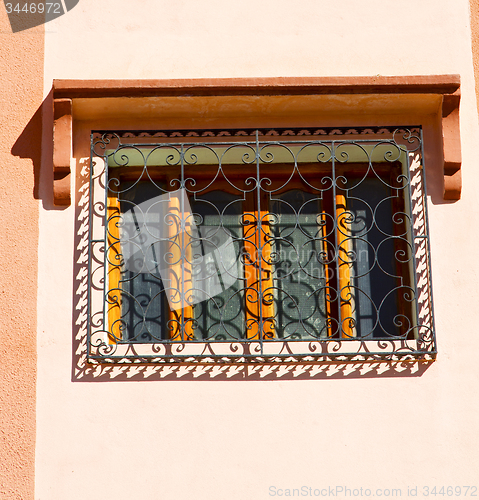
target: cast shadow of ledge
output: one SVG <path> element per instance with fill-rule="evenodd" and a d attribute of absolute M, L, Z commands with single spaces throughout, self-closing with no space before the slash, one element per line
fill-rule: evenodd
<path fill-rule="evenodd" d="M 34 183 L 33 194 L 34 199 L 40 199 L 40 175 L 42 156 L 42 130 L 43 126 L 42 122 L 43 108 L 46 105 L 45 100 L 38 108 L 25 127 L 22 132 L 18 137 L 11 149 L 11 155 L 24 159 L 31 159 L 32 161 Z"/>
<path fill-rule="evenodd" d="M 431 366 L 433 359 L 426 360 L 409 357 L 404 357 L 390 361 L 380 359 L 342 360 L 312 361 L 254 362 L 248 361 L 232 363 L 221 362 L 171 363 L 144 364 L 132 362 L 103 363 L 93 364 L 87 362 L 88 269 L 89 223 L 89 158 L 83 158 L 78 163 L 76 199 L 75 208 L 75 247 L 73 269 L 74 284 L 72 330 L 73 334 L 72 351 L 72 382 L 107 382 L 177 380 L 231 380 L 258 381 L 262 380 L 343 379 L 397 377 L 419 377 Z"/>
<path fill-rule="evenodd" d="M 51 111 L 53 108 L 53 94 L 51 90 L 50 92 L 36 111 L 17 139 L 11 150 L 11 154 L 20 158 L 31 159 L 32 163 L 34 184 L 32 194 L 34 199 L 41 200 L 43 210 L 49 210 L 62 211 L 67 207 L 63 206 L 55 206 L 53 202 L 53 114 Z"/>
<path fill-rule="evenodd" d="M 315 363 L 311 362 L 297 363 L 253 363 L 224 364 L 206 363 L 198 364 L 132 365 L 89 365 L 77 359 L 73 371 L 72 382 L 139 381 L 170 380 L 211 380 L 248 380 L 252 381 L 269 380 L 290 380 L 379 378 L 388 377 L 420 377 L 429 367 L 432 362 L 409 361 L 381 362 Z"/>

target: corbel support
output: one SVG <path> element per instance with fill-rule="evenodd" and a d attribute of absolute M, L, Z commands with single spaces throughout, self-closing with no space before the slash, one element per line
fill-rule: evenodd
<path fill-rule="evenodd" d="M 67 98 L 54 99 L 53 161 L 53 192 L 54 204 L 58 206 L 69 206 L 71 203 L 71 169 L 70 164 L 72 152 L 72 100 Z"/>
<path fill-rule="evenodd" d="M 444 159 L 444 200 L 459 200 L 461 196 L 462 183 L 461 174 L 461 162 L 462 164 L 459 124 L 459 115 L 460 89 L 452 94 L 446 94 L 443 96 L 442 115 L 443 153 Z"/>

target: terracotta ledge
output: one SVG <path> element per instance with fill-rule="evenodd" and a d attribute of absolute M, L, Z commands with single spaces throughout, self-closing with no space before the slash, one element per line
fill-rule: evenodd
<path fill-rule="evenodd" d="M 53 85 L 54 109 L 54 202 L 58 205 L 70 205 L 70 159 L 72 148 L 72 99 L 83 99 L 149 97 L 250 96 L 329 96 L 387 95 L 428 94 L 442 97 L 441 115 L 442 119 L 442 135 L 444 159 L 444 199 L 459 200 L 461 193 L 461 155 L 459 125 L 460 75 L 426 75 L 424 76 L 394 76 L 287 78 L 196 79 L 174 80 L 54 80 Z"/>
<path fill-rule="evenodd" d="M 270 78 L 192 79 L 166 80 L 54 80 L 53 87 L 54 98 L 132 97 L 161 96 L 257 95 L 364 94 L 452 94 L 460 88 L 460 75 L 434 75 L 432 76 L 406 76 L 338 77 L 288 78 L 284 77 Z"/>

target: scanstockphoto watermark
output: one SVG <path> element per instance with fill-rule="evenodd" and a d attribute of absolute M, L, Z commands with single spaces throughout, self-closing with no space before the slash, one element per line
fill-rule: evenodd
<path fill-rule="evenodd" d="M 390 497 L 397 498 L 403 496 L 403 490 L 400 488 L 366 488 L 362 487 L 356 488 L 351 488 L 344 486 L 313 487 L 304 485 L 304 486 L 293 488 L 270 486 L 268 492 L 270 497 L 332 497 L 336 498 L 359 497 Z M 417 490 L 415 495 L 409 488 L 404 491 L 404 496 L 417 496 Z"/>
<path fill-rule="evenodd" d="M 360 487 L 352 488 L 342 485 L 323 487 L 315 487 L 303 485 L 295 488 L 270 486 L 267 493 L 271 497 L 332 497 L 341 499 L 348 498 L 373 497 L 388 498 L 411 497 L 423 497 L 423 498 L 440 496 L 443 497 L 478 497 L 478 486 L 440 485 L 435 485 L 409 486 L 401 488 L 382 488 L 372 487 L 368 488 Z"/>
<path fill-rule="evenodd" d="M 49 1 L 41 0 L 4 0 L 4 4 L 13 34 L 46 23 L 63 15 L 74 8 L 78 4 L 80 0 L 53 0 Z"/>

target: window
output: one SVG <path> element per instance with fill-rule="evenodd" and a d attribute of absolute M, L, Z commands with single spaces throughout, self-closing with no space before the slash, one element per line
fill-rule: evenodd
<path fill-rule="evenodd" d="M 98 361 L 131 360 L 138 362 L 271 360 L 381 358 L 400 356 L 422 357 L 435 350 L 432 321 L 425 197 L 422 164 L 421 129 L 310 129 L 268 130 L 207 130 L 144 132 L 93 132 L 91 146 L 89 297 L 89 357 Z"/>

